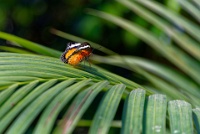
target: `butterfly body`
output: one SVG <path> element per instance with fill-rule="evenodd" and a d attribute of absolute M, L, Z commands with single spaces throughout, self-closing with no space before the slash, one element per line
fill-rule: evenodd
<path fill-rule="evenodd" d="M 62 54 L 61 59 L 63 62 L 74 66 L 80 63 L 81 61 L 86 60 L 88 59 L 92 52 L 92 49 L 89 43 L 85 42 L 83 43 L 68 43 L 67 47 L 64 53 Z"/>

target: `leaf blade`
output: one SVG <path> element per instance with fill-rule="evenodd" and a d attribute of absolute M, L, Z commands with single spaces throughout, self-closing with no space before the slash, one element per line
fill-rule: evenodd
<path fill-rule="evenodd" d="M 178 100 L 173 100 L 175 101 L 170 101 L 168 104 L 168 111 L 170 119 L 170 124 L 171 132 L 174 133 L 185 133 L 192 134 L 193 132 L 192 114 L 192 109 L 190 104 L 184 101 Z"/>
<path fill-rule="evenodd" d="M 71 99 L 75 94 L 85 86 L 88 85 L 91 80 L 83 80 L 67 88 L 58 94 L 53 100 L 47 107 L 41 116 L 40 120 L 39 120 L 37 125 L 34 131 L 35 134 L 42 133 L 42 134 L 46 134 L 50 133 L 54 123 L 55 123 L 56 117 L 57 117 L 59 113 L 62 109 Z"/>
<path fill-rule="evenodd" d="M 72 133 L 72 132 L 74 129 L 76 124 L 77 124 L 81 117 L 87 109 L 92 102 L 93 100 L 96 96 L 104 87 L 108 85 L 108 83 L 107 81 L 103 81 L 95 84 L 90 87 L 89 87 L 80 93 L 75 99 L 69 108 L 64 120 L 62 124 L 61 122 L 61 126 L 64 126 L 62 133 Z"/>
<path fill-rule="evenodd" d="M 155 94 L 150 96 L 149 95 L 148 102 L 146 111 L 145 124 L 143 130 L 144 132 L 148 134 L 155 133 L 166 133 L 166 115 L 167 103 L 166 96 L 164 95 L 159 94 Z"/>
<path fill-rule="evenodd" d="M 17 132 L 20 134 L 25 132 L 28 127 L 34 119 L 39 113 L 46 105 L 47 103 L 51 101 L 51 99 L 66 87 L 67 87 L 74 82 L 74 79 L 70 79 L 65 81 L 64 81 L 51 88 L 46 92 L 39 97 L 28 106 L 18 117 L 15 121 L 10 127 L 6 133 L 11 134 Z M 23 123 L 26 122 L 25 124 Z"/>
<path fill-rule="evenodd" d="M 108 132 L 110 125 L 111 122 L 117 109 L 117 107 L 119 103 L 121 97 L 124 89 L 125 89 L 125 86 L 123 84 L 119 84 L 119 85 L 114 86 L 110 89 L 102 100 L 93 120 L 92 126 L 90 128 L 89 133 L 91 134 L 93 133 L 104 134 Z"/>
<path fill-rule="evenodd" d="M 142 121 L 144 105 L 145 97 L 145 90 L 141 89 L 138 89 L 131 91 L 125 102 L 125 104 L 123 110 L 122 123 L 121 134 L 126 134 L 130 133 L 135 134 L 140 134 L 140 130 L 142 129 Z"/>

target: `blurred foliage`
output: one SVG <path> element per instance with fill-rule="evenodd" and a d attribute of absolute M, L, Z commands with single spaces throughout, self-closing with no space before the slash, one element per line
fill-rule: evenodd
<path fill-rule="evenodd" d="M 97 17 L 92 16 L 87 13 L 87 8 L 96 9 L 107 13 L 113 15 L 122 17 L 145 29 L 148 29 L 149 33 L 155 36 L 164 44 L 171 45 L 174 43 L 169 34 L 155 25 L 146 21 L 144 17 L 137 13 L 132 11 L 120 3 L 115 1 L 97 0 L 90 1 L 88 0 L 79 1 L 77 0 L 73 1 L 65 0 L 60 1 L 52 0 L 47 1 L 37 0 L 22 0 L 18 1 L 14 0 L 2 0 L 0 6 L 0 16 L 1 14 L 0 26 L 1 30 L 27 39 L 57 50 L 63 51 L 66 47 L 66 43 L 72 39 L 71 37 L 64 39 L 51 34 L 56 32 L 50 33 L 50 29 L 55 28 L 64 32 L 72 34 L 82 38 L 81 42 L 86 39 L 100 44 L 106 48 L 95 46 L 95 54 L 102 54 L 98 50 L 111 54 L 109 49 L 121 55 L 126 55 L 139 56 L 159 62 L 164 65 L 171 66 L 175 69 L 173 63 L 163 58 L 159 52 L 148 46 L 148 42 L 140 39 L 137 34 L 133 34 L 128 30 L 124 30 L 114 24 Z M 107 69 L 139 83 L 147 83 L 146 79 L 137 74 L 132 75 L 134 72 L 128 68 L 124 69 L 106 65 Z M 180 5 L 176 0 L 159 0 L 160 3 L 175 13 L 184 16 L 188 16 L 189 15 Z M 183 28 L 175 23 L 172 23 L 172 27 L 181 32 L 185 32 Z M 14 44 L 11 42 L 1 41 L 0 45 Z M 55 51 L 55 58 L 60 54 Z M 44 55 L 46 54 L 52 56 L 54 56 L 45 51 Z M 1 49 L 6 50 L 6 46 L 2 46 Z M 63 35 L 63 33 L 56 33 L 59 35 Z M 105 67 L 105 64 L 101 64 L 102 67 Z M 25 53 L 33 53 L 31 52 L 22 52 Z M 168 19 L 166 23 L 170 23 Z M 25 49 L 30 49 L 31 46 Z"/>
<path fill-rule="evenodd" d="M 128 31 L 125 31 L 113 24 L 87 14 L 85 9 L 90 8 L 97 9 L 115 15 L 124 17 L 134 22 L 143 27 L 147 28 L 159 37 L 168 42 L 170 41 L 169 37 L 167 36 L 160 30 L 154 26 L 148 23 L 142 18 L 136 14 L 134 14 L 128 9 L 122 5 L 118 3 L 113 1 L 99 0 L 84 0 L 80 1 L 76 0 L 59 0 L 61 1 L 53 0 L 9 0 L 1 0 L 0 9 L 0 30 L 9 33 L 25 38 L 31 41 L 39 43 L 58 50 L 63 51 L 65 48 L 68 41 L 53 35 L 50 32 L 50 28 L 55 28 L 60 30 L 89 40 L 100 44 L 107 48 L 112 50 L 117 53 L 121 54 L 139 56 L 144 57 L 166 63 L 168 61 L 163 61 L 163 59 L 158 56 L 157 52 L 153 53 L 151 51 L 155 51 L 147 45 L 142 41 Z M 159 0 L 159 2 L 164 3 L 175 11 L 180 12 L 179 4 L 172 4 L 167 0 Z M 119 74 L 126 77 L 131 78 L 129 71 L 109 68 L 116 73 L 122 72 Z M 1 41 L 0 45 L 4 45 L 8 43 Z M 98 52 L 98 47 L 94 52 L 98 54 L 103 54 Z"/>
<path fill-rule="evenodd" d="M 147 57 L 151 55 L 152 59 L 154 56 L 149 53 L 149 47 L 142 42 L 138 40 L 138 38 L 112 24 L 86 14 L 85 9 L 90 8 L 101 10 L 118 16 L 123 16 L 133 21 L 142 26 L 154 31 L 162 36 L 162 34 L 151 25 L 150 25 L 139 16 L 133 14 L 126 8 L 120 4 L 112 1 L 100 0 L 85 0 L 81 1 L 75 0 L 60 0 L 59 2 L 56 0 L 18 0 L 1 0 L 0 9 L 0 30 L 6 32 L 14 34 L 18 36 L 23 37 L 32 41 L 54 48 L 58 50 L 64 50 L 67 41 L 53 36 L 49 33 L 49 28 L 53 27 L 62 31 L 76 35 L 92 41 L 97 42 L 112 50 L 121 54 L 136 55 Z M 178 12 L 178 5 L 172 4 L 168 1 L 160 0 L 160 2 L 165 3 L 174 9 Z M 142 49 L 144 51 L 141 53 L 138 51 Z"/>
<path fill-rule="evenodd" d="M 198 17 L 200 4 L 195 5 L 196 0 L 193 2 L 177 0 L 141 1 L 125 1 L 121 0 L 113 1 L 102 1 L 98 0 L 94 1 L 57 1 L 53 0 L 47 1 L 11 1 L 3 1 L 1 7 L 2 20 L 0 21 L 2 32 L 0 32 L 0 37 L 8 41 L 2 41 L 2 45 L 8 44 L 18 46 L 14 48 L 7 46 L 0 46 L 1 50 L 19 53 L 41 54 L 46 56 L 27 55 L 4 53 L 1 54 L 2 62 L 3 63 L 1 72 L 2 76 L 2 89 L 16 81 L 18 82 L 18 77 L 12 77 L 13 74 L 22 76 L 22 81 L 30 79 L 36 79 L 28 76 L 37 75 L 38 78 L 48 78 L 60 80 L 71 78 L 83 79 L 91 78 L 94 83 L 107 79 L 111 84 L 120 82 L 126 85 L 129 90 L 124 92 L 127 95 L 131 89 L 141 88 L 143 85 L 148 96 L 152 93 L 163 93 L 167 95 L 152 95 L 146 100 L 144 91 L 134 91 L 128 95 L 124 104 L 122 120 L 121 118 L 122 106 L 119 104 L 120 98 L 115 96 L 122 94 L 122 88 L 120 85 L 113 87 L 110 93 L 106 93 L 107 97 L 98 96 L 96 101 L 101 100 L 97 111 L 93 120 L 80 120 L 79 125 L 91 126 L 90 131 L 92 134 L 97 126 L 106 133 L 110 125 L 117 127 L 121 127 L 120 123 L 123 122 L 121 132 L 128 133 L 132 120 L 139 118 L 134 126 L 139 125 L 143 121 L 143 132 L 165 131 L 165 125 L 168 132 L 169 131 L 169 124 L 172 132 L 177 132 L 180 128 L 180 132 L 199 133 L 199 117 L 200 79 L 199 75 L 200 69 L 200 49 L 199 45 L 200 39 L 199 19 Z M 95 55 L 90 57 L 94 63 L 98 63 L 107 69 L 130 79 L 128 80 L 99 68 L 94 65 L 95 71 L 87 67 L 81 71 L 70 66 L 62 64 L 58 58 L 65 48 L 66 42 L 71 40 L 80 42 L 88 40 L 96 48 L 105 53 L 103 54 L 95 50 Z M 71 112 L 70 109 L 74 107 L 72 103 L 69 109 L 71 116 L 74 122 L 69 131 L 73 130 L 77 121 L 73 119 L 81 117 L 80 114 L 84 113 L 84 108 L 80 109 L 76 107 L 80 112 Z M 74 103 L 84 101 L 85 90 L 76 97 Z M 12 132 L 22 126 L 15 121 L 15 127 L 8 131 Z M 97 109 L 96 103 L 86 110 L 92 111 Z M 197 118 L 193 117 L 196 127 L 193 131 L 192 114 L 196 114 Z M 133 103 L 141 106 L 142 109 L 138 110 Z M 172 99 L 181 99 L 176 101 L 169 101 L 167 108 L 167 101 Z M 165 122 L 167 109 L 169 121 Z M 110 110 L 110 106 L 105 104 L 113 105 L 114 111 Z M 55 110 L 53 105 L 47 110 Z M 32 108 L 27 108 L 28 111 L 35 112 Z M 100 116 L 105 118 L 100 124 Z M 93 41 L 103 45 L 102 48 Z M 140 83 L 139 85 L 130 81 L 131 80 Z M 106 126 L 103 130 L 99 124 Z M 56 35 L 65 38 L 65 40 L 55 36 Z M 48 101 L 49 97 L 44 97 L 44 100 Z M 114 91 L 121 92 L 114 95 Z M 90 101 L 84 105 L 89 106 Z M 114 129 L 113 134 L 119 130 Z M 113 118 L 120 121 L 112 121 Z M 42 129 L 39 124 L 38 130 Z M 44 43 L 47 47 L 40 45 Z M 10 73 L 14 68 L 17 69 Z M 131 112 L 136 118 L 132 117 Z M 115 111 L 116 109 L 116 116 L 114 117 Z M 26 82 L 27 85 L 32 83 Z M 96 54 L 107 55 L 102 56 Z M 87 116 L 91 116 L 86 112 Z M 36 114 L 33 118 L 37 118 Z M 7 129 L 5 125 L 3 129 Z M 12 33 L 13 35 L 4 32 Z M 110 99 L 111 95 L 114 98 Z M 8 108 L 5 103 L 5 108 Z M 64 96 L 63 98 L 69 99 Z M 68 71 L 65 71 L 66 67 Z M 19 36 L 24 38 L 16 37 Z"/>

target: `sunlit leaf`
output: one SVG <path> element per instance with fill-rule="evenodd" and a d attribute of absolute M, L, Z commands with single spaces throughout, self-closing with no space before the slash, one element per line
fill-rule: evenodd
<path fill-rule="evenodd" d="M 192 114 L 192 109 L 190 104 L 184 101 L 176 100 L 174 101 L 170 101 L 168 105 L 168 111 L 170 119 L 170 128 L 172 133 L 187 133 L 191 134 L 193 133 L 193 129 Z"/>

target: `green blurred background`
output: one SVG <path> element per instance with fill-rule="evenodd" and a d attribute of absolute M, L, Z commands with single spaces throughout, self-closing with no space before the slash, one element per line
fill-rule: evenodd
<path fill-rule="evenodd" d="M 51 28 L 55 28 L 65 32 L 70 33 L 75 35 L 92 41 L 100 44 L 120 54 L 131 55 L 137 55 L 147 57 L 153 57 L 151 48 L 146 45 L 131 34 L 115 25 L 102 20 L 93 16 L 87 14 L 86 11 L 87 8 L 97 9 L 103 11 L 127 18 L 153 31 L 153 30 L 162 37 L 163 35 L 151 25 L 149 24 L 138 16 L 133 14 L 130 10 L 124 7 L 118 3 L 114 1 L 98 0 L 81 0 L 83 1 L 75 0 L 11 0 L 1 0 L 0 9 L 0 27 L 1 31 L 8 32 L 32 41 L 63 51 L 67 42 L 66 40 L 62 39 L 51 34 L 49 30 Z M 166 4 L 170 6 L 169 0 L 160 0 L 161 3 Z M 165 41 L 168 41 L 167 37 Z"/>
<path fill-rule="evenodd" d="M 78 36 L 97 43 L 122 55 L 130 55 L 144 57 L 150 59 L 155 60 L 162 63 L 168 62 L 161 57 L 159 57 L 157 52 L 136 37 L 132 34 L 127 31 L 122 29 L 114 24 L 108 22 L 96 17 L 87 14 L 86 9 L 90 8 L 99 10 L 119 16 L 126 18 L 141 26 L 142 26 L 156 34 L 159 38 L 165 42 L 170 42 L 170 38 L 161 31 L 152 25 L 148 23 L 139 16 L 134 13 L 117 2 L 113 1 L 99 0 L 55 0 L 1 0 L 0 9 L 0 29 L 5 32 L 10 33 L 29 40 L 35 42 L 39 43 L 58 50 L 64 51 L 66 44 L 69 40 L 64 39 L 54 35 L 50 33 L 50 29 L 53 28 Z M 159 2 L 165 5 L 170 8 L 176 12 L 180 12 L 178 4 L 174 3 L 174 0 L 159 0 Z M 110 67 L 112 71 L 128 78 L 132 77 L 129 71 Z M 1 40 L 0 45 L 9 45 L 9 42 Z M 96 49 L 93 53 L 101 54 Z"/>
<path fill-rule="evenodd" d="M 198 53 L 196 54 L 198 58 L 195 58 L 192 52 L 190 53 L 179 45 L 178 44 L 185 44 L 170 38 L 166 33 L 167 30 L 163 28 L 159 29 L 154 25 L 149 23 L 141 17 L 133 12 L 129 9 L 118 2 L 113 1 L 99 0 L 49 0 L 0 0 L 0 31 L 10 33 L 15 35 L 60 51 L 64 51 L 67 43 L 70 41 L 52 34 L 49 29 L 53 28 L 95 42 L 121 55 L 127 55 L 143 57 L 142 63 L 147 63 L 134 69 L 134 62 L 128 66 L 123 64 L 122 68 L 114 66 L 114 63 L 110 66 L 102 61 L 100 65 L 108 70 L 127 78 L 144 86 L 156 93 L 163 93 L 168 95 L 168 98 L 186 100 L 194 105 L 198 104 L 199 100 L 199 83 L 200 79 L 197 77 L 199 73 L 199 68 L 200 63 L 198 59 L 200 57 Z M 168 48 L 166 51 L 169 55 L 167 55 L 161 51 L 157 51 L 151 47 L 152 41 L 148 44 L 138 38 L 134 35 L 114 24 L 97 17 L 87 14 L 87 8 L 94 9 L 125 18 L 149 31 L 157 39 L 156 41 L 157 45 L 163 49 Z M 173 30 L 176 37 L 181 40 L 186 36 L 190 43 L 195 42 L 193 46 L 195 46 L 193 50 L 200 50 L 200 49 L 195 49 L 195 47 L 199 48 L 198 39 L 200 39 L 185 31 L 179 26 L 160 14 L 153 12 L 170 25 L 164 25 Z M 175 14 L 182 16 L 195 23 L 198 22 L 190 15 L 180 7 L 176 0 L 153 0 L 159 2 Z M 11 42 L 0 40 L 0 45 L 11 45 Z M 94 50 L 94 54 L 104 55 L 97 49 Z M 151 61 L 156 61 L 160 66 L 159 67 Z M 186 27 L 192 26 L 193 22 L 191 25 L 182 24 Z M 145 59 L 149 59 L 151 62 L 143 61 Z M 155 67 L 154 70 L 150 70 L 152 66 Z M 123 109 L 121 104 L 119 109 Z M 116 115 L 121 117 L 121 113 Z M 131 66 L 130 70 L 128 70 L 129 66 Z M 163 44 L 159 44 L 160 41 Z M 171 56 L 175 56 L 172 59 Z M 147 69 L 145 68 L 147 64 Z"/>

